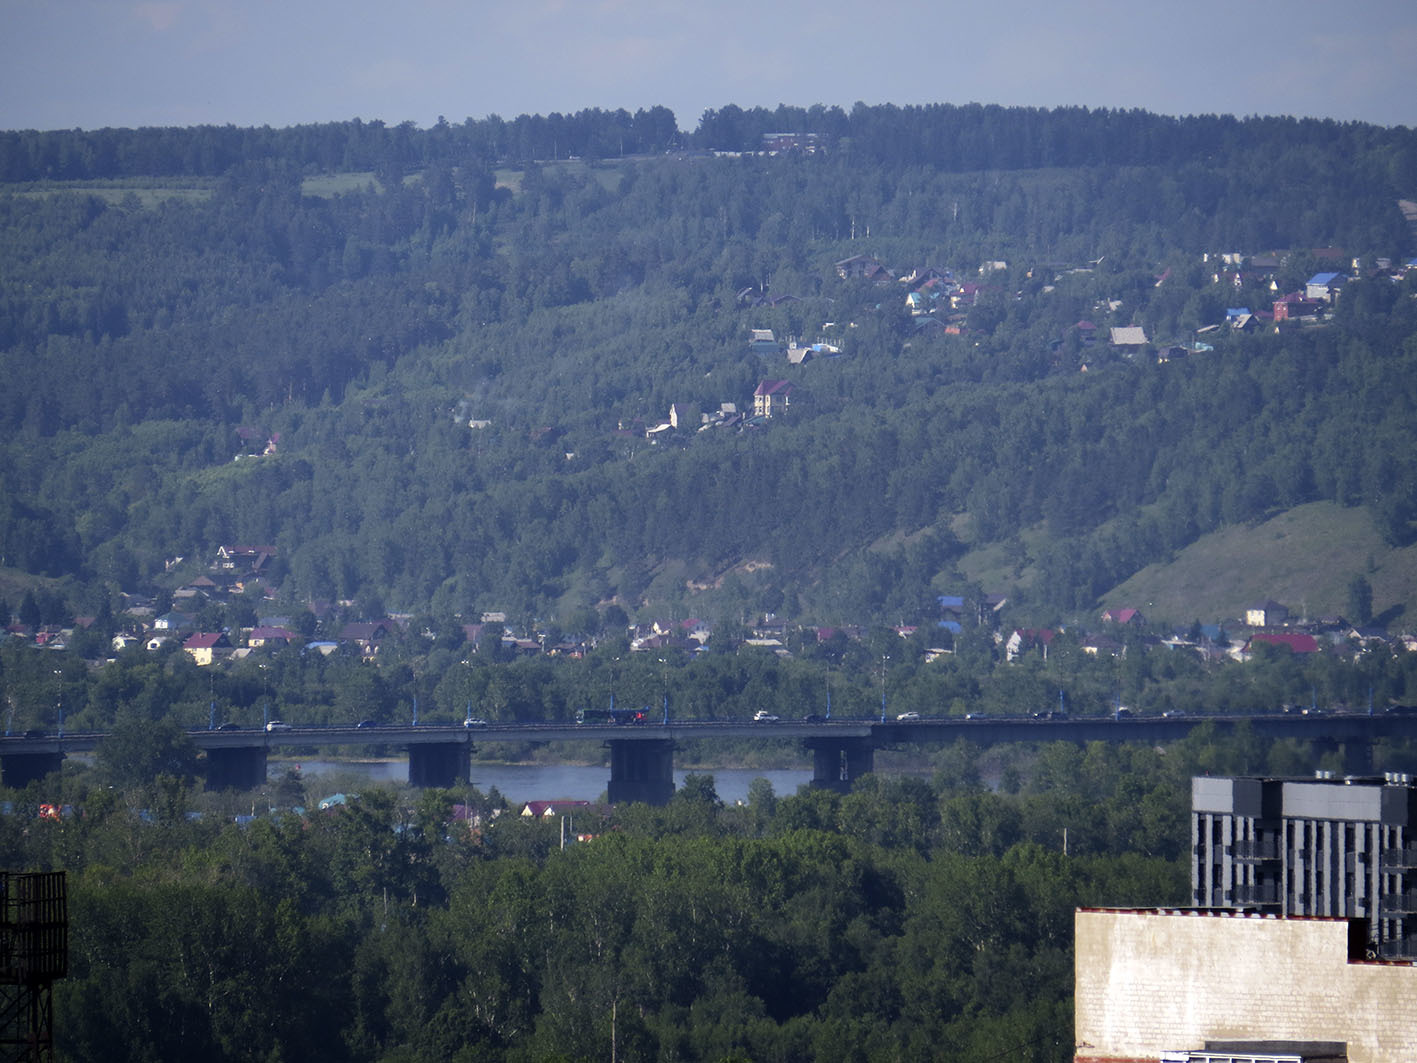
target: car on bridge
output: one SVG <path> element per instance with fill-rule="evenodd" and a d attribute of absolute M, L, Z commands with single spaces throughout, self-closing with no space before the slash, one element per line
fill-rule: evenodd
<path fill-rule="evenodd" d="M 265 728 L 266 732 L 278 732 L 289 731 L 292 729 L 290 725 L 280 720 L 272 720 L 266 723 Z"/>
<path fill-rule="evenodd" d="M 758 710 L 753 717 L 754 722 L 779 722 L 780 718 L 776 715 L 770 713 L 766 710 Z"/>
<path fill-rule="evenodd" d="M 484 719 L 474 718 L 468 717 L 463 722 L 463 728 L 484 728 L 488 726 L 488 722 Z"/>
<path fill-rule="evenodd" d="M 896 722 L 913 722 L 921 720 L 921 716 L 919 712 L 910 711 L 898 714 L 896 718 Z"/>

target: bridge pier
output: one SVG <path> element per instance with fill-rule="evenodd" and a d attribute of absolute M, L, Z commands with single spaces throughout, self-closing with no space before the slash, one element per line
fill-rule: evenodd
<path fill-rule="evenodd" d="M 627 802 L 642 802 L 653 805 L 666 805 L 674 793 L 672 758 L 673 740 L 643 739 L 639 740 L 606 740 L 611 756 L 611 775 L 607 791 L 608 801 L 612 804 Z"/>
<path fill-rule="evenodd" d="M 263 746 L 245 746 L 208 749 L 206 756 L 206 788 L 210 790 L 243 789 L 254 789 L 267 781 L 267 749 Z"/>
<path fill-rule="evenodd" d="M 468 781 L 470 764 L 470 746 L 464 742 L 417 744 L 409 746 L 409 782 L 411 786 L 446 788 L 464 784 Z"/>
<path fill-rule="evenodd" d="M 870 738 L 809 738 L 804 741 L 813 754 L 813 787 L 831 789 L 841 793 L 849 792 L 856 780 L 861 776 L 871 772 L 874 765 L 874 744 Z"/>
<path fill-rule="evenodd" d="M 1373 774 L 1373 743 L 1370 739 L 1350 738 L 1343 743 L 1344 769 L 1346 774 L 1352 776 L 1365 776 Z"/>
<path fill-rule="evenodd" d="M 64 755 L 60 750 L 54 752 L 8 753 L 0 758 L 0 779 L 6 787 L 19 788 L 31 782 L 41 780 L 50 773 L 60 772 Z"/>
<path fill-rule="evenodd" d="M 1341 739 L 1328 737 L 1316 738 L 1311 741 L 1311 746 L 1315 760 L 1322 754 L 1342 751 L 1343 774 L 1351 776 L 1365 776 L 1373 774 L 1373 744 L 1371 739 L 1350 736 Z"/>

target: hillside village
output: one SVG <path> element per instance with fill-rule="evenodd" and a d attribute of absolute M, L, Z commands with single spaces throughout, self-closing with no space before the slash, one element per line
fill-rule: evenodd
<path fill-rule="evenodd" d="M 1059 333 L 1050 345 L 1055 369 L 1065 371 L 1064 351 L 1078 352 L 1076 371 L 1094 372 L 1111 357 L 1132 361 L 1148 357 L 1159 363 L 1214 352 L 1226 337 L 1322 326 L 1329 318 L 1345 286 L 1358 279 L 1399 283 L 1417 271 L 1417 256 L 1396 264 L 1388 257 L 1363 258 L 1332 247 L 1296 251 L 1206 253 L 1199 259 L 1201 284 L 1225 297 L 1224 315 L 1203 323 L 1186 335 L 1153 335 L 1142 308 L 1115 297 L 1096 301 L 1093 318 L 1081 319 Z M 890 308 L 889 292 L 895 290 L 915 336 L 967 337 L 974 330 L 969 312 L 982 303 L 1046 298 L 1059 288 L 1096 272 L 1099 262 L 1026 271 L 1030 289 L 1009 289 L 1010 263 L 991 259 L 970 271 L 921 264 L 902 271 L 869 254 L 856 254 L 833 264 L 838 280 L 870 284 L 881 300 L 860 308 L 878 311 Z M 716 408 L 702 411 L 683 401 L 671 404 L 663 421 L 618 422 L 614 434 L 658 443 L 686 441 L 694 432 L 758 430 L 802 400 L 807 377 L 800 372 L 792 380 L 764 376 L 750 396 L 725 396 Z M 855 322 L 823 319 L 815 327 L 816 337 L 780 336 L 772 327 L 748 327 L 746 349 L 768 369 L 801 370 L 816 360 L 842 358 Z M 744 316 L 822 301 L 792 294 L 769 295 L 752 286 L 737 292 L 737 307 Z M 1296 261 L 1324 263 L 1326 267 L 1287 291 L 1285 281 Z M 469 415 L 466 402 L 458 406 L 458 419 L 475 431 L 491 428 L 494 421 Z M 1154 274 L 1154 288 L 1186 282 L 1168 267 Z M 273 453 L 277 440 L 271 440 L 265 453 Z"/>
<path fill-rule="evenodd" d="M 83 644 L 96 667 L 124 652 L 180 651 L 200 667 L 215 667 L 296 647 L 303 653 L 344 654 L 376 662 L 387 647 L 430 641 L 441 633 L 414 629 L 411 613 L 359 618 L 354 602 L 311 601 L 295 616 L 273 609 L 279 598 L 278 549 L 268 545 L 222 545 L 201 573 L 160 597 L 126 593 L 122 612 L 104 617 L 77 617 L 68 622 L 41 622 L 34 596 L 27 596 L 0 641 L 54 652 Z M 926 663 L 949 656 L 966 629 L 986 631 L 997 661 L 1015 664 L 1033 655 L 1045 660 L 1062 638 L 1091 658 L 1123 658 L 1129 651 L 1158 649 L 1197 655 L 1202 661 L 1248 661 L 1262 648 L 1297 655 L 1330 654 L 1356 661 L 1369 651 L 1417 652 L 1417 636 L 1353 624 L 1340 615 L 1308 617 L 1270 599 L 1247 607 L 1241 616 L 1173 629 L 1151 623 L 1138 607 L 1104 608 L 1089 625 L 1068 627 L 1016 627 L 1007 623 L 1009 600 L 1002 592 L 978 596 L 938 595 L 936 616 L 892 629 L 899 638 L 916 642 Z M 536 627 L 518 628 L 504 612 L 489 611 L 459 626 L 451 641 L 502 660 L 536 656 L 583 657 L 606 639 L 624 639 L 630 653 L 675 653 L 687 658 L 724 649 L 722 635 L 715 641 L 715 625 L 700 618 L 628 620 L 622 632 L 611 623 L 597 635 Z M 788 657 L 808 646 L 842 641 L 860 643 L 871 633 L 866 625 L 819 626 L 796 624 L 767 613 L 735 629 L 728 646 Z M 96 642 L 89 632 L 113 631 Z"/>
<path fill-rule="evenodd" d="M 427 632 L 409 632 L 410 615 L 357 616 L 353 602 L 310 601 L 298 621 L 271 606 L 280 598 L 280 550 L 274 545 L 222 545 L 197 574 L 160 594 L 125 593 L 123 611 L 104 620 L 107 655 L 139 647 L 153 653 L 175 646 L 203 668 L 296 645 L 325 654 L 340 652 L 375 660 L 385 642 Z M 1257 331 L 1321 327 L 1355 279 L 1401 282 L 1417 271 L 1417 257 L 1396 265 L 1381 257 L 1368 264 L 1337 249 L 1323 248 L 1298 253 L 1208 254 L 1202 257 L 1204 283 L 1246 304 L 1225 309 L 1224 319 L 1203 324 L 1187 337 L 1151 336 L 1140 312 L 1115 298 L 1098 301 L 1094 320 L 1080 320 L 1053 340 L 1055 356 L 1066 346 L 1079 353 L 1077 371 L 1094 372 L 1109 359 L 1166 361 L 1219 351 L 1226 337 Z M 1047 655 L 1058 637 L 1067 635 L 1090 657 L 1119 657 L 1135 642 L 1215 659 L 1247 660 L 1263 645 L 1302 655 L 1321 653 L 1358 654 L 1368 648 L 1417 649 L 1417 638 L 1353 624 L 1341 616 L 1303 617 L 1272 601 L 1255 604 L 1242 615 L 1174 631 L 1155 628 L 1137 609 L 1107 609 L 1083 630 L 1010 627 L 1005 594 L 990 594 L 968 604 L 962 595 L 939 595 L 937 615 L 896 627 L 898 636 L 919 641 L 927 661 L 948 655 L 966 626 L 986 629 L 1002 662 Z M 779 366 L 794 379 L 764 376 L 751 396 L 733 396 L 707 412 L 673 402 L 664 422 L 619 424 L 615 435 L 682 444 L 703 431 L 759 431 L 795 409 L 814 361 L 847 357 L 853 324 L 823 320 L 814 339 L 780 338 L 771 327 L 750 327 L 746 349 L 767 368 Z M 1044 299 L 1059 286 L 1093 271 L 1096 264 L 1055 269 L 1029 292 L 1004 290 L 1009 263 L 989 260 L 970 273 L 925 266 L 894 270 L 873 255 L 859 254 L 834 263 L 838 279 L 866 282 L 879 297 L 878 310 L 894 298 L 916 332 L 968 337 L 971 310 L 983 299 Z M 519 631 L 503 613 L 488 612 L 462 625 L 461 640 L 477 648 L 493 640 L 503 656 L 582 655 L 595 646 L 596 637 L 585 633 L 551 639 L 534 625 Z M 623 633 L 631 652 L 704 653 L 715 643 L 713 625 L 699 618 L 629 620 Z M 861 640 L 866 626 L 797 626 L 769 614 L 742 626 L 741 644 L 787 657 L 792 647 L 839 638 Z M 28 598 L 3 630 L 6 641 L 62 650 L 96 623 L 94 617 L 55 620 Z M 280 454 L 280 435 L 245 427 L 238 430 L 236 460 L 260 461 Z M 1286 291 L 1279 278 L 1295 257 L 1336 266 L 1311 275 L 1303 286 Z M 744 289 L 737 300 L 744 316 L 803 300 Z M 478 419 L 464 402 L 456 414 L 472 431 L 496 430 L 492 420 Z M 172 582 L 194 567 L 178 557 L 168 564 Z M 1155 276 L 1154 286 L 1181 283 L 1169 268 Z"/>

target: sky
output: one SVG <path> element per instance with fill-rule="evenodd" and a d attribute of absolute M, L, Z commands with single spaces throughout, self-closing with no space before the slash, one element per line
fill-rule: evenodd
<path fill-rule="evenodd" d="M 1163 114 L 1294 115 L 1417 127 L 1417 0 L 956 0 L 497 0 L 0 0 L 0 130 L 229 124 L 278 127 L 358 118 L 429 126 L 436 121 L 599 109 L 669 107 L 683 130 L 693 130 L 705 109 L 738 106 L 971 103 L 1048 107 L 1139 108 Z"/>

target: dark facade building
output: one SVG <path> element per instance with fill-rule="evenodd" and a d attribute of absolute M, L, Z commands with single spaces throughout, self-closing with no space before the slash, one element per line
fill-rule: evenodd
<path fill-rule="evenodd" d="M 1370 952 L 1374 958 L 1417 959 L 1417 788 L 1406 773 L 1381 777 L 1321 777 L 1293 780 L 1250 777 L 1199 777 L 1192 779 L 1192 902 L 1201 907 L 1245 909 L 1280 915 L 1363 918 L 1369 925 Z"/>

